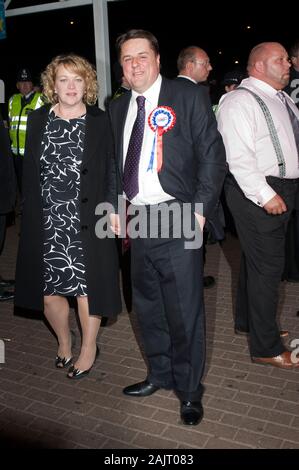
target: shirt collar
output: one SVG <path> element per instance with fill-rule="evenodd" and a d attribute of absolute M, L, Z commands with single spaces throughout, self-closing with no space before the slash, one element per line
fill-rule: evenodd
<path fill-rule="evenodd" d="M 240 86 L 246 86 L 246 83 L 255 87 L 262 91 L 266 94 L 272 97 L 276 96 L 278 91 L 267 83 L 254 77 L 250 77 L 242 81 Z"/>
<path fill-rule="evenodd" d="M 35 93 L 33 89 L 31 92 L 26 95 L 23 95 L 25 100 L 28 100 L 31 96 L 31 95 Z"/>
<path fill-rule="evenodd" d="M 151 103 L 155 103 L 157 101 L 157 97 L 159 96 L 162 80 L 162 78 L 161 74 L 159 74 L 156 80 L 145 92 L 141 94 L 133 90 L 132 91 L 132 101 L 136 102 L 136 98 L 141 95 L 145 97 L 147 101 Z"/>
<path fill-rule="evenodd" d="M 182 78 L 187 79 L 192 82 L 196 84 L 197 84 L 196 80 L 195 80 L 192 78 L 188 76 L 180 74 L 179 76 L 178 74 L 178 78 Z"/>

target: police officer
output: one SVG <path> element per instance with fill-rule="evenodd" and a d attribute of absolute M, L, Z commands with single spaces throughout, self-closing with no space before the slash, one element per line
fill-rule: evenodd
<path fill-rule="evenodd" d="M 28 114 L 42 105 L 41 93 L 34 90 L 31 73 L 27 68 L 23 68 L 18 73 L 16 86 L 19 92 L 13 95 L 9 100 L 8 110 L 9 124 L 9 131 L 11 142 L 11 148 L 14 159 L 14 163 L 18 187 L 21 194 L 22 192 L 22 188 L 21 184 L 22 178 L 22 161 L 24 154 Z"/>

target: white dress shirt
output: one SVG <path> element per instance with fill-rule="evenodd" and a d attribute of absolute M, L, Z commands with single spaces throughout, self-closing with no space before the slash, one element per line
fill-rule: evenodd
<path fill-rule="evenodd" d="M 157 79 L 151 87 L 142 94 L 145 98 L 145 127 L 139 166 L 139 193 L 133 198 L 132 203 L 137 205 L 152 204 L 157 204 L 174 198 L 163 191 L 162 187 L 159 180 L 157 170 L 157 149 L 155 148 L 154 164 L 152 170 L 148 170 L 155 134 L 151 129 L 148 123 L 148 118 L 153 109 L 157 107 L 161 87 L 162 79 L 160 74 Z M 124 146 L 123 144 L 124 154 L 123 163 L 124 165 L 132 129 L 137 115 L 137 104 L 136 99 L 139 94 L 132 90 L 132 95 L 129 106 L 124 129 Z"/>
<path fill-rule="evenodd" d="M 223 138 L 230 171 L 234 176 L 246 197 L 258 205 L 264 206 L 276 193 L 267 183 L 265 177 L 270 175 L 279 177 L 279 170 L 277 158 L 264 115 L 255 98 L 248 92 L 244 90 L 234 90 L 222 96 L 216 116 L 218 123 L 218 128 Z M 273 119 L 285 161 L 286 171 L 285 178 L 299 178 L 298 154 L 293 130 L 287 109 L 277 95 L 277 90 L 266 83 L 252 77 L 243 80 L 240 86 L 248 88 L 260 96 L 267 106 Z M 295 114 L 299 117 L 299 111 L 289 96 L 285 94 L 287 100 Z"/>

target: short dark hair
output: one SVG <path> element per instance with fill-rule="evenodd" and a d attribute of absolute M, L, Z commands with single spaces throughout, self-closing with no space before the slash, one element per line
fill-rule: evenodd
<path fill-rule="evenodd" d="M 139 29 L 132 29 L 119 36 L 116 41 L 116 49 L 119 60 L 120 58 L 122 45 L 127 41 L 131 39 L 146 39 L 149 41 L 150 45 L 156 56 L 160 55 L 159 54 L 159 45 L 158 41 L 154 35 L 150 32 L 145 30 Z"/>
<path fill-rule="evenodd" d="M 180 52 L 177 59 L 177 68 L 179 72 L 185 69 L 187 63 L 192 61 L 195 59 L 196 53 L 200 48 L 196 46 L 188 46 L 180 51 Z"/>
<path fill-rule="evenodd" d="M 299 51 L 299 39 L 294 42 L 294 43 L 291 47 L 289 52 L 289 56 L 292 57 L 296 57 L 298 55 Z"/>

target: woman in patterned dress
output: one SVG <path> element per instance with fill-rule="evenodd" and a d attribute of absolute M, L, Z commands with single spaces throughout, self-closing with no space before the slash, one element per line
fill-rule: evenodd
<path fill-rule="evenodd" d="M 46 105 L 30 115 L 28 125 L 24 171 L 24 203 L 20 244 L 17 264 L 16 287 L 16 304 L 22 307 L 44 309 L 44 314 L 58 337 L 58 350 L 55 362 L 58 368 L 70 367 L 67 377 L 80 378 L 88 374 L 99 352 L 96 342 L 102 316 L 114 316 L 120 312 L 121 305 L 118 281 L 117 253 L 114 239 L 97 239 L 95 232 L 96 219 L 95 209 L 98 204 L 105 201 L 106 174 L 112 162 L 112 141 L 108 118 L 104 112 L 93 106 L 97 98 L 97 84 L 95 71 L 86 59 L 72 54 L 56 57 L 47 67 L 42 76 L 44 94 L 50 105 Z M 76 297 L 82 333 L 81 354 L 73 364 L 71 337 L 69 323 L 69 306 L 68 297 Z"/>

